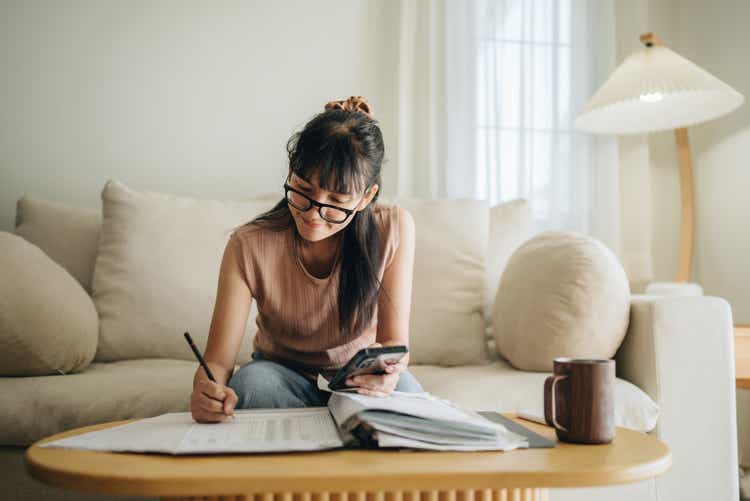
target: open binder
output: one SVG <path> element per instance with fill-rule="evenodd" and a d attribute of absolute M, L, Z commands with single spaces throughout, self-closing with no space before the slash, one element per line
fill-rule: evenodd
<path fill-rule="evenodd" d="M 508 451 L 518 448 L 554 446 L 554 442 L 546 439 L 496 413 L 479 413 L 463 409 L 451 402 L 426 393 L 394 392 L 386 397 L 377 397 L 333 391 L 326 407 L 236 410 L 233 417 L 221 423 L 196 423 L 189 412 L 171 413 L 45 443 L 41 447 L 57 447 L 120 452 L 154 452 L 174 454 L 207 454 L 302 451 L 354 448 L 396 448 L 457 451 L 498 450 Z"/>

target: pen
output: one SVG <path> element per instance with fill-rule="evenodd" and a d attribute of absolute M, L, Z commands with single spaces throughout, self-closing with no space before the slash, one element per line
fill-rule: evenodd
<path fill-rule="evenodd" d="M 523 411 L 516 411 L 516 415 L 518 418 L 548 426 L 548 425 L 544 417 L 541 417 L 531 413 Z"/>
<path fill-rule="evenodd" d="M 216 383 L 215 379 L 202 356 L 197 348 L 188 332 L 184 332 L 184 336 L 191 348 L 210 380 Z"/>

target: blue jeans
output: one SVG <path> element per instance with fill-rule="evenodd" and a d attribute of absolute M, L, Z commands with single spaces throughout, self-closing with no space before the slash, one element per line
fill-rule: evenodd
<path fill-rule="evenodd" d="M 227 384 L 238 395 L 237 409 L 260 408 L 281 408 L 319 406 L 326 406 L 331 393 L 317 389 L 316 383 L 293 369 L 264 357 L 261 352 L 252 352 L 253 360 L 240 367 L 231 377 Z M 420 392 L 424 391 L 415 377 L 408 371 L 399 373 L 399 380 L 394 390 L 408 392 Z"/>

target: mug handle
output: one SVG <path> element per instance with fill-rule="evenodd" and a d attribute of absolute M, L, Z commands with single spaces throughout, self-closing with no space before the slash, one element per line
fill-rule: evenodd
<path fill-rule="evenodd" d="M 554 427 L 568 433 L 569 429 L 559 424 L 556 419 L 556 409 L 555 396 L 556 394 L 555 387 L 558 381 L 569 378 L 567 374 L 565 375 L 555 375 L 552 382 L 550 391 L 551 395 L 551 417 Z"/>

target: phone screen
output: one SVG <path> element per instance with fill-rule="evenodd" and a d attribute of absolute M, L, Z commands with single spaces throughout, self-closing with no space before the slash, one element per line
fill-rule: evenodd
<path fill-rule="evenodd" d="M 386 366 L 397 363 L 400 359 L 404 357 L 407 351 L 405 346 L 391 347 L 364 349 L 359 352 L 343 367 L 336 374 L 329 384 L 330 389 L 335 390 L 349 388 L 355 388 L 346 385 L 345 381 L 350 377 L 365 374 L 384 374 Z"/>
<path fill-rule="evenodd" d="M 374 357 L 362 359 L 348 375 L 351 376 L 362 374 L 384 374 L 387 366 L 397 363 L 404 355 L 404 353 L 393 353 L 389 354 L 379 354 Z"/>

